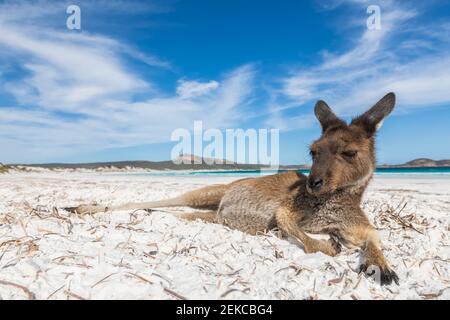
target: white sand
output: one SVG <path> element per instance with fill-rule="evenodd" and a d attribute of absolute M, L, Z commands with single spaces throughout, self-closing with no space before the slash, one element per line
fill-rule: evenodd
<path fill-rule="evenodd" d="M 366 195 L 365 208 L 371 220 L 380 230 L 387 258 L 400 277 L 400 286 L 381 287 L 372 280 L 356 274 L 360 253 L 344 249 L 340 255 L 334 258 L 319 254 L 306 254 L 294 243 L 271 235 L 251 236 L 222 226 L 197 222 L 187 223 L 166 212 L 120 212 L 80 217 L 56 208 L 97 201 L 106 204 L 119 204 L 131 201 L 149 201 L 178 195 L 183 190 L 191 190 L 207 184 L 230 181 L 234 178 L 214 177 L 133 177 L 122 175 L 114 176 L 97 173 L 61 173 L 38 172 L 0 175 L 0 299 L 82 299 L 176 299 L 182 297 L 190 299 L 310 299 L 450 299 L 449 241 L 450 219 L 450 178 L 419 178 L 377 177 Z"/>

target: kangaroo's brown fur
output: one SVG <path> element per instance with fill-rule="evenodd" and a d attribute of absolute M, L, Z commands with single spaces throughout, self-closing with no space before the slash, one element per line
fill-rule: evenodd
<path fill-rule="evenodd" d="M 393 110 L 395 103 L 395 94 L 389 93 L 367 112 L 356 118 L 348 125 L 334 114 L 324 101 L 320 101 L 316 104 L 315 113 L 322 127 L 322 136 L 311 145 L 311 152 L 313 163 L 309 177 L 295 172 L 290 172 L 256 178 L 239 180 L 229 184 L 208 186 L 185 194 L 173 199 L 144 203 L 130 204 L 109 208 L 98 206 L 82 206 L 72 209 L 79 213 L 92 213 L 110 210 L 143 209 L 174 206 L 186 206 L 194 208 L 212 210 L 208 212 L 189 214 L 184 217 L 189 220 L 201 219 L 218 223 L 253 234 L 278 227 L 283 233 L 299 240 L 307 253 L 320 252 L 333 256 L 340 252 L 339 241 L 348 247 L 360 247 L 363 251 L 363 259 L 360 270 L 364 272 L 371 266 L 379 267 L 381 284 L 398 283 L 398 276 L 392 271 L 381 250 L 381 244 L 375 229 L 370 223 L 360 206 L 363 194 L 372 177 L 375 166 L 374 135 L 385 117 Z M 328 241 L 313 239 L 306 234 L 328 234 L 332 237 Z"/>

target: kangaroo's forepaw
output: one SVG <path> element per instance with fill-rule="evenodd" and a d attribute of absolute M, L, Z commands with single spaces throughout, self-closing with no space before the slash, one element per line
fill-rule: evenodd
<path fill-rule="evenodd" d="M 330 238 L 329 240 L 314 240 L 316 239 L 311 240 L 306 243 L 303 243 L 305 250 L 306 253 L 312 253 L 321 252 L 327 255 L 331 256 L 335 256 L 340 253 L 341 249 L 341 247 L 339 243 L 335 238 L 331 237 Z"/>
<path fill-rule="evenodd" d="M 77 207 L 70 207 L 64 208 L 64 210 L 80 215 L 85 215 L 98 213 L 107 211 L 107 207 L 102 206 L 98 205 L 81 205 Z"/>
<path fill-rule="evenodd" d="M 394 282 L 398 285 L 399 285 L 399 278 L 395 271 L 394 271 L 388 267 L 382 267 L 378 266 L 370 265 L 364 263 L 360 265 L 359 273 L 363 273 L 367 276 L 371 277 L 376 275 L 377 271 L 379 274 L 379 280 L 381 285 L 391 285 L 393 281 Z"/>

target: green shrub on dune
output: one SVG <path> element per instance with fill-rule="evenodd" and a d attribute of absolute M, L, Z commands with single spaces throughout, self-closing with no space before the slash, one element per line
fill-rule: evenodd
<path fill-rule="evenodd" d="M 2 174 L 8 172 L 9 169 L 8 166 L 6 166 L 1 163 L 0 164 L 0 174 Z"/>

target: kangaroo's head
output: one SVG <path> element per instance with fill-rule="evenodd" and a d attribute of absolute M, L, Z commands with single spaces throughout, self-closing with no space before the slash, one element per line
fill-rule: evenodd
<path fill-rule="evenodd" d="M 310 148 L 313 163 L 308 180 L 307 189 L 309 193 L 317 196 L 334 192 L 334 191 L 356 186 L 365 186 L 372 176 L 375 166 L 375 133 L 382 123 L 385 117 L 391 113 L 395 104 L 395 93 L 389 93 L 364 114 L 353 119 L 349 125 L 335 115 L 328 105 L 323 101 L 316 102 L 315 113 L 322 127 L 322 136 L 312 144 Z"/>

